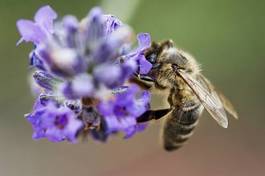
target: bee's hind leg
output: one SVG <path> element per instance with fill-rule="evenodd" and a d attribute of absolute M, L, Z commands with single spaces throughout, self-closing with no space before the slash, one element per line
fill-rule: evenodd
<path fill-rule="evenodd" d="M 146 122 L 155 119 L 153 120 L 157 120 L 168 114 L 171 110 L 172 109 L 162 109 L 158 110 L 149 110 L 147 111 L 139 117 L 137 118 L 137 122 L 140 123 Z"/>

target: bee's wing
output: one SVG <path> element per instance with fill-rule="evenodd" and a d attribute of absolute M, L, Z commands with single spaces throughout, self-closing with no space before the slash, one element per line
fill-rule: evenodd
<path fill-rule="evenodd" d="M 188 74 L 180 70 L 178 70 L 179 75 L 180 75 L 187 84 L 190 87 L 201 102 L 202 104 L 212 117 L 217 121 L 219 125 L 225 128 L 229 127 L 228 126 L 228 120 L 224 109 L 222 103 L 217 94 L 215 91 L 211 92 L 197 80 Z"/>
<path fill-rule="evenodd" d="M 226 111 L 230 114 L 235 118 L 238 119 L 238 115 L 234 107 L 231 102 L 230 102 L 228 98 L 215 88 L 211 82 L 205 77 L 203 75 L 199 75 L 200 80 L 205 84 L 210 92 L 216 92 L 218 95 Z"/>

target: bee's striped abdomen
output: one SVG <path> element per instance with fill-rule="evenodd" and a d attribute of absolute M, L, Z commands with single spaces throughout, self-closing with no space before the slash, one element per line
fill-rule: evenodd
<path fill-rule="evenodd" d="M 177 108 L 173 110 L 165 120 L 163 129 L 162 134 L 163 143 L 165 150 L 170 151 L 172 151 L 181 147 L 185 141 L 189 139 L 189 138 L 193 133 L 194 128 L 195 128 L 198 122 L 199 117 L 203 109 L 202 105 L 198 103 L 198 104 L 192 106 L 187 108 Z"/>

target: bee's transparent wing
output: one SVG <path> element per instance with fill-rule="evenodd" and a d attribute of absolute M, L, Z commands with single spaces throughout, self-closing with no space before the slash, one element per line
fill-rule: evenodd
<path fill-rule="evenodd" d="M 216 92 L 218 95 L 226 111 L 230 114 L 235 118 L 238 119 L 238 114 L 233 105 L 227 97 L 226 99 L 226 96 L 215 88 L 211 82 L 205 77 L 203 75 L 199 75 L 200 80 L 203 82 L 210 92 Z"/>
<path fill-rule="evenodd" d="M 202 104 L 212 117 L 217 121 L 219 125 L 225 128 L 229 127 L 228 126 L 228 120 L 224 109 L 222 103 L 220 99 L 215 91 L 211 92 L 197 80 L 188 74 L 187 75 L 184 71 L 178 70 L 179 75 L 180 75 L 187 84 L 190 87 L 201 102 Z"/>

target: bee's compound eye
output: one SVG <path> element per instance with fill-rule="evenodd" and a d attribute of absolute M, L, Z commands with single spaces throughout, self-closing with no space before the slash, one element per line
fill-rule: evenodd
<path fill-rule="evenodd" d="M 156 54 L 152 53 L 154 54 L 149 55 L 147 58 L 148 61 L 153 64 L 156 62 L 156 58 L 157 58 Z"/>

